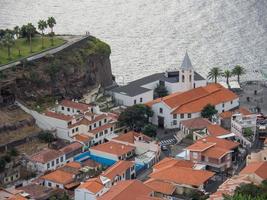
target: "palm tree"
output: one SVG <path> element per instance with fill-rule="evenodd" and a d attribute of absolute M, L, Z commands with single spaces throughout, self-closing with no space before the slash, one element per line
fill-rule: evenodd
<path fill-rule="evenodd" d="M 232 74 L 237 76 L 238 82 L 239 84 L 240 82 L 240 76 L 245 74 L 245 70 L 242 66 L 238 65 L 236 65 L 232 71 Z"/>
<path fill-rule="evenodd" d="M 20 30 L 19 26 L 15 26 L 13 30 L 14 34 L 16 35 L 16 39 L 19 39 L 20 35 Z M 17 45 L 18 53 L 19 56 L 21 56 L 21 53 L 19 45 Z"/>
<path fill-rule="evenodd" d="M 56 23 L 56 21 L 54 17 L 49 17 L 47 21 L 47 23 L 51 30 L 50 34 L 51 38 L 51 45 L 53 46 L 54 45 L 53 36 L 54 35 L 53 28 Z"/>
<path fill-rule="evenodd" d="M 208 74 L 208 79 L 214 80 L 215 83 L 217 83 L 217 78 L 222 75 L 222 73 L 221 69 L 217 68 L 219 67 L 215 67 L 213 68 L 212 68 Z"/>
<path fill-rule="evenodd" d="M 232 72 L 229 70 L 225 70 L 222 75 L 226 78 L 226 82 L 228 86 L 229 84 L 229 79 L 232 75 Z"/>
<path fill-rule="evenodd" d="M 42 48 L 44 48 L 44 37 L 43 39 L 44 35 L 44 31 L 47 27 L 47 24 L 45 20 L 39 20 L 38 24 L 38 28 L 42 33 Z"/>
<path fill-rule="evenodd" d="M 30 51 L 32 54 L 32 35 L 34 34 L 35 30 L 35 28 L 32 23 L 28 23 L 26 26 L 26 30 L 28 37 L 29 35 L 30 47 Z"/>
<path fill-rule="evenodd" d="M 5 47 L 7 47 L 8 59 L 12 58 L 11 57 L 11 48 L 14 44 L 15 43 L 14 34 L 11 32 L 7 32 L 4 36 L 1 41 L 2 41 L 2 45 Z"/>

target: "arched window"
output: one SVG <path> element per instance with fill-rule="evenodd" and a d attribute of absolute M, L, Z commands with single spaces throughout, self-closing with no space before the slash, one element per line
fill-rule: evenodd
<path fill-rule="evenodd" d="M 182 82 L 185 82 L 185 77 L 186 76 L 182 75 Z"/>

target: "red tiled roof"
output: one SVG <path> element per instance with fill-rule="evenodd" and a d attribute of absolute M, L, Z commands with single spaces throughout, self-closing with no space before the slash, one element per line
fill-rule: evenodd
<path fill-rule="evenodd" d="M 109 178 L 111 180 L 112 180 L 118 175 L 120 175 L 125 172 L 125 171 L 135 165 L 134 164 L 134 163 L 130 161 L 126 161 L 122 160 L 117 162 L 102 173 L 102 176 Z"/>
<path fill-rule="evenodd" d="M 195 170 L 191 168 L 174 166 L 175 167 L 171 167 L 156 171 L 149 175 L 152 178 L 158 180 L 164 181 L 173 182 L 177 184 L 181 184 L 193 186 L 197 186 L 197 187 L 203 184 L 208 180 L 215 174 L 211 172 L 204 170 Z"/>
<path fill-rule="evenodd" d="M 205 139 L 203 140 L 199 140 L 197 141 L 193 144 L 187 147 L 186 149 L 192 151 L 202 152 L 216 145 L 216 143 L 210 142 L 205 141 Z"/>
<path fill-rule="evenodd" d="M 177 187 L 173 184 L 169 182 L 166 182 L 159 180 L 150 179 L 145 182 L 144 183 L 154 191 L 157 192 L 167 195 L 172 195 L 174 192 L 176 188 Z"/>
<path fill-rule="evenodd" d="M 248 164 L 240 173 L 241 174 L 256 174 L 264 180 L 266 180 L 267 178 L 267 163 L 266 161 L 264 162 L 256 162 Z"/>
<path fill-rule="evenodd" d="M 51 149 L 44 149 L 41 151 L 36 153 L 31 156 L 30 157 L 31 160 L 35 162 L 39 162 L 44 164 L 48 162 L 57 158 L 58 158 L 63 155 L 63 153 L 57 150 Z"/>
<path fill-rule="evenodd" d="M 62 185 L 68 184 L 72 182 L 73 182 L 74 178 L 74 174 L 72 174 L 72 173 L 61 170 L 56 170 L 52 172 L 41 177 L 41 179 L 47 180 L 51 181 L 55 183 L 64 184 Z"/>
<path fill-rule="evenodd" d="M 232 115 L 236 113 L 240 113 L 244 115 L 251 115 L 252 113 L 250 111 L 243 107 L 240 107 L 240 108 L 233 111 L 228 111 L 220 113 L 220 114 L 219 116 L 224 119 L 231 118 Z"/>
<path fill-rule="evenodd" d="M 50 117 L 58 119 L 65 121 L 71 121 L 73 118 L 74 117 L 70 116 L 54 112 L 48 111 L 47 110 L 44 114 L 49 117 Z"/>
<path fill-rule="evenodd" d="M 153 191 L 153 190 L 138 180 L 128 180 L 126 181 L 121 181 L 116 184 L 117 185 L 110 187 L 112 188 L 97 200 L 138 200 L 148 200 L 152 199 L 150 198 Z"/>
<path fill-rule="evenodd" d="M 94 179 L 90 179 L 83 183 L 77 188 L 81 189 L 85 189 L 95 194 L 97 193 L 104 188 L 104 186 L 99 179 L 100 178 L 92 178 Z"/>
<path fill-rule="evenodd" d="M 192 168 L 194 165 L 194 163 L 190 161 L 186 160 L 178 160 L 173 158 L 167 157 L 164 158 L 164 159 L 157 163 L 153 166 L 153 169 L 157 170 L 171 167 L 175 166 L 179 167 L 183 167 Z"/>
<path fill-rule="evenodd" d="M 111 141 L 106 143 L 105 143 L 94 146 L 89 149 L 94 150 L 96 150 L 102 152 L 104 152 L 118 156 L 124 155 L 125 154 L 129 152 L 134 150 L 136 148 L 128 145 L 121 144 Z"/>
<path fill-rule="evenodd" d="M 216 143 L 216 145 L 217 147 L 229 150 L 233 150 L 234 149 L 240 145 L 238 142 L 235 142 L 230 140 L 222 139 L 216 137 L 210 136 L 208 136 L 204 138 L 201 140 L 205 139 L 207 142 Z"/>
<path fill-rule="evenodd" d="M 84 142 L 85 143 L 90 141 L 94 138 L 85 134 L 78 134 L 74 136 L 74 139 L 77 141 Z"/>
<path fill-rule="evenodd" d="M 231 132 L 227 130 L 216 124 L 210 124 L 212 125 L 208 125 L 207 128 L 208 131 L 211 136 L 215 136 L 215 137 L 223 135 L 226 135 L 230 133 Z"/>
<path fill-rule="evenodd" d="M 95 134 L 96 134 L 100 132 L 110 128 L 114 126 L 113 124 L 107 123 L 109 124 L 105 124 L 99 127 L 89 131 L 90 133 Z"/>
<path fill-rule="evenodd" d="M 202 118 L 195 118 L 193 119 L 185 120 L 181 121 L 181 124 L 187 128 L 192 129 L 203 129 L 207 127 L 207 126 L 211 124 L 211 123 L 208 119 Z"/>
<path fill-rule="evenodd" d="M 135 138 L 142 137 L 144 141 L 151 141 L 153 140 L 149 137 L 141 133 L 138 133 L 134 131 L 130 131 L 124 134 L 122 134 L 112 139 L 115 140 L 116 140 L 120 141 L 134 144 L 134 141 L 137 139 Z"/>
<path fill-rule="evenodd" d="M 173 110 L 172 113 L 174 114 L 187 113 L 191 113 L 200 112 L 207 104 L 216 105 L 225 102 L 231 101 L 238 98 L 236 94 L 220 85 L 221 84 L 217 84 L 213 83 L 215 84 L 210 84 L 204 87 L 201 87 L 190 90 L 176 95 L 172 95 L 171 98 L 166 97 L 166 98 L 161 99 L 158 101 L 162 101 L 166 104 Z"/>
<path fill-rule="evenodd" d="M 24 197 L 19 194 L 15 194 L 17 195 L 13 195 L 13 196 L 8 198 L 8 200 L 26 200 L 28 199 Z"/>
<path fill-rule="evenodd" d="M 208 149 L 201 153 L 205 156 L 211 158 L 219 159 L 230 152 L 229 150 L 221 148 L 214 146 Z"/>
<path fill-rule="evenodd" d="M 60 105 L 67 107 L 73 108 L 81 111 L 85 111 L 89 110 L 92 106 L 88 104 L 75 102 L 75 101 L 68 100 L 64 100 L 60 102 Z"/>
<path fill-rule="evenodd" d="M 80 169 L 82 167 L 81 163 L 73 161 L 72 162 L 66 163 L 65 166 L 71 167 L 76 169 Z"/>
<path fill-rule="evenodd" d="M 74 151 L 78 149 L 80 149 L 84 146 L 78 142 L 74 142 L 60 149 L 60 151 L 65 153 L 66 154 L 67 154 Z"/>
<path fill-rule="evenodd" d="M 101 120 L 107 117 L 107 115 L 105 114 L 101 114 L 99 115 L 93 115 L 95 116 L 93 120 L 89 120 L 85 118 L 84 118 L 81 120 L 75 123 L 70 125 L 69 128 L 71 128 L 81 125 L 91 125 L 96 122 Z"/>
<path fill-rule="evenodd" d="M 82 163 L 84 167 L 85 166 L 86 167 L 87 166 L 93 168 L 102 166 L 101 165 L 101 164 L 93 160 L 87 159 L 89 160 L 87 160 Z"/>

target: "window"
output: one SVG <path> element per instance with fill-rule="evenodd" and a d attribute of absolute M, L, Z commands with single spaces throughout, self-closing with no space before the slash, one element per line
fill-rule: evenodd
<path fill-rule="evenodd" d="M 48 181 L 48 186 L 51 187 L 53 185 L 49 182 Z"/>
<path fill-rule="evenodd" d="M 177 119 L 177 114 L 173 114 L 173 119 Z"/>
<path fill-rule="evenodd" d="M 110 130 L 113 131 L 113 127 L 111 127 Z"/>
<path fill-rule="evenodd" d="M 142 100 L 144 99 L 140 98 L 140 102 L 144 101 Z"/>
<path fill-rule="evenodd" d="M 72 125 L 71 124 L 71 122 L 68 122 L 68 126 Z"/>
<path fill-rule="evenodd" d="M 100 122 L 99 120 L 99 126 L 103 125 L 102 124 L 101 120 Z"/>
<path fill-rule="evenodd" d="M 57 157 L 56 162 L 57 165 L 59 163 L 59 159 Z"/>
<path fill-rule="evenodd" d="M 59 188 L 59 186 L 60 185 L 56 184 L 56 187 Z"/>
<path fill-rule="evenodd" d="M 51 168 L 50 167 L 50 163 L 47 163 L 47 169 Z"/>
<path fill-rule="evenodd" d="M 100 137 L 103 136 L 103 132 L 100 132 Z"/>
<path fill-rule="evenodd" d="M 182 75 L 182 82 L 185 82 L 185 77 L 186 76 Z"/>
<path fill-rule="evenodd" d="M 104 123 L 108 122 L 107 121 L 106 117 L 104 120 Z"/>
<path fill-rule="evenodd" d="M 60 159 L 61 162 L 63 162 L 63 155 Z"/>
<path fill-rule="evenodd" d="M 177 125 L 177 121 L 175 120 L 173 120 L 173 125 Z"/>
<path fill-rule="evenodd" d="M 194 88 L 196 88 L 196 84 L 194 82 Z"/>
<path fill-rule="evenodd" d="M 232 104 L 233 104 L 233 101 L 229 102 Z"/>
<path fill-rule="evenodd" d="M 76 130 L 72 129 L 72 133 L 76 132 L 74 131 Z"/>
<path fill-rule="evenodd" d="M 104 132 L 105 132 L 106 135 L 108 132 L 107 128 Z"/>
<path fill-rule="evenodd" d="M 96 123 L 94 123 L 94 127 L 96 127 Z"/>
<path fill-rule="evenodd" d="M 94 136 L 97 138 L 98 138 L 98 133 Z"/>
<path fill-rule="evenodd" d="M 78 132 L 78 127 L 76 127 L 76 132 Z"/>
<path fill-rule="evenodd" d="M 54 165 L 54 161 L 53 159 L 51 166 L 53 167 Z"/>
<path fill-rule="evenodd" d="M 159 108 L 159 112 L 162 113 L 163 113 L 163 109 L 161 108 Z"/>
<path fill-rule="evenodd" d="M 159 82 L 160 87 L 161 86 L 165 86 L 165 82 L 161 80 Z"/>
<path fill-rule="evenodd" d="M 184 118 L 184 114 L 180 114 L 180 118 L 183 119 Z"/>
<path fill-rule="evenodd" d="M 188 113 L 188 118 L 191 118 L 191 113 Z"/>
<path fill-rule="evenodd" d="M 189 75 L 189 80 L 191 83 L 192 79 L 192 75 Z"/>
<path fill-rule="evenodd" d="M 225 104 L 223 102 L 222 106 L 224 109 Z"/>
<path fill-rule="evenodd" d="M 134 100 L 134 104 L 136 104 L 136 100 Z"/>
<path fill-rule="evenodd" d="M 67 111 L 70 111 L 70 108 L 67 108 Z"/>
<path fill-rule="evenodd" d="M 62 105 L 61 110 L 64 110 L 64 107 Z"/>
<path fill-rule="evenodd" d="M 266 160 L 266 157 L 264 157 L 264 160 Z"/>
<path fill-rule="evenodd" d="M 89 129 L 90 130 L 92 130 L 92 126 L 90 124 Z"/>

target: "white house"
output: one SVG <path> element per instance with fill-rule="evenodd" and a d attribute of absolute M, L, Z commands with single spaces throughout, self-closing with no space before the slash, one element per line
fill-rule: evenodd
<path fill-rule="evenodd" d="M 255 114 L 245 115 L 241 113 L 235 113 L 237 114 L 233 114 L 231 118 L 231 130 L 234 134 L 235 133 L 237 141 L 241 143 L 243 147 L 251 147 L 252 143 L 255 139 L 256 133 L 256 127 L 257 115 Z M 246 137 L 244 133 L 246 129 L 248 129 L 252 131 L 252 135 L 248 137 Z"/>
<path fill-rule="evenodd" d="M 157 126 L 171 129 L 172 128 L 179 128 L 181 121 L 196 118 L 201 117 L 201 112 L 204 107 L 208 104 L 214 105 L 219 114 L 220 113 L 233 109 L 239 106 L 239 98 L 236 94 L 220 85 L 221 84 L 210 84 L 204 87 L 198 87 L 182 93 L 178 93 L 154 100 L 150 102 L 146 103 L 146 105 L 150 106 L 154 112 L 151 122 Z"/>
<path fill-rule="evenodd" d="M 65 115 L 72 115 L 83 114 L 87 112 L 91 112 L 92 113 L 100 110 L 96 107 L 88 104 L 78 102 L 76 99 L 76 101 L 72 100 L 63 100 L 59 103 L 55 103 L 57 104 L 56 111 Z"/>
<path fill-rule="evenodd" d="M 169 69 L 164 73 L 157 73 L 131 82 L 127 85 L 115 88 L 112 91 L 113 97 L 117 104 L 121 105 L 130 106 L 137 104 L 141 104 L 153 100 L 154 94 L 154 89 L 159 85 L 165 86 L 169 94 L 177 92 L 183 92 L 195 88 L 207 85 L 207 81 L 199 74 L 195 72 L 187 52 L 186 53 L 184 59 L 180 68 Z"/>

